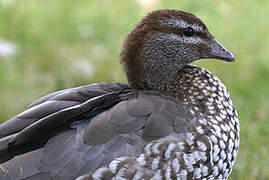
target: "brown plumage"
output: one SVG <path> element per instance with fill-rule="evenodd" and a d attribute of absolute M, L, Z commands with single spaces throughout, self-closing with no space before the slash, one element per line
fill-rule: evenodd
<path fill-rule="evenodd" d="M 187 64 L 196 60 L 206 58 L 214 58 L 233 62 L 234 56 L 215 40 L 201 20 L 192 14 L 175 10 L 158 10 L 150 13 L 137 24 L 124 41 L 120 59 L 128 79 L 128 85 L 121 83 L 101 83 L 65 90 L 48 95 L 29 106 L 27 110 L 11 119 L 0 125 L 0 170 L 0 179 L 79 179 L 215 179 L 227 179 L 232 170 L 239 146 L 239 123 L 236 110 L 233 106 L 229 93 L 223 83 L 213 74 L 201 67 L 192 66 Z"/>

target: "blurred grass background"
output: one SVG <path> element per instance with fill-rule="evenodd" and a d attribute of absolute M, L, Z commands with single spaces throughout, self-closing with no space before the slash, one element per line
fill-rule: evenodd
<path fill-rule="evenodd" d="M 238 110 L 241 123 L 241 141 L 238 158 L 230 179 L 264 180 L 269 179 L 269 51 L 269 0 L 228 0 L 224 1 L 212 0 L 205 0 L 201 1 L 195 0 L 113 0 L 48 0 L 44 1 L 30 0 L 0 0 L 0 122 L 8 119 L 20 112 L 29 104 L 36 99 L 51 92 L 66 88 L 78 86 L 95 82 L 110 81 L 126 81 L 118 60 L 118 56 L 121 44 L 128 31 L 149 11 L 162 8 L 179 9 L 195 13 L 199 17 L 203 19 L 212 33 L 218 40 L 235 54 L 236 63 L 227 63 L 211 60 L 205 60 L 194 63 L 206 68 L 217 75 L 227 86 L 233 99 L 234 104 Z"/>

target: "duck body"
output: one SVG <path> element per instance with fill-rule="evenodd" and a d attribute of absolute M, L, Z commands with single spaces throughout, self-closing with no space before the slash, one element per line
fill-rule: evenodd
<path fill-rule="evenodd" d="M 215 56 L 219 59 L 232 60 L 231 54 L 220 45 L 216 46 L 216 41 L 204 40 L 220 52 L 212 54 L 213 50 L 209 49 L 210 53 L 206 54 L 198 47 L 199 51 L 194 49 L 199 43 L 193 44 L 195 39 L 186 44 L 187 51 L 183 48 L 168 50 L 174 43 L 176 47 L 184 45 L 177 35 L 167 36 L 173 30 L 165 28 L 165 32 L 157 33 L 156 29 L 148 31 L 147 22 L 151 25 L 150 17 L 156 21 L 161 18 L 161 24 L 166 24 L 170 28 L 178 25 L 186 30 L 186 23 L 182 25 L 183 21 L 188 14 L 193 21 L 192 25 L 195 30 L 199 29 L 207 31 L 206 27 L 192 15 L 181 11 L 167 10 L 156 11 L 145 17 L 127 37 L 121 54 L 121 58 L 130 85 L 122 83 L 101 83 L 60 91 L 46 96 L 36 101 L 20 114 L 0 125 L 0 179 L 136 179 L 227 179 L 232 170 L 237 154 L 239 143 L 239 122 L 237 114 L 225 85 L 213 74 L 203 68 L 190 65 L 186 63 L 202 58 Z M 137 37 L 141 32 L 147 39 L 132 41 L 130 39 Z M 181 36 L 185 43 L 191 33 L 189 29 L 186 37 Z M 174 64 L 177 58 L 183 60 L 179 63 Z M 133 52 L 140 52 L 134 56 Z M 173 18 L 167 21 L 167 17 Z M 174 22 L 177 17 L 179 21 Z"/>

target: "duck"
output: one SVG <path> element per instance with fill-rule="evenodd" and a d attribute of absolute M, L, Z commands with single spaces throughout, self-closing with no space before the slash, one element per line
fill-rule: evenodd
<path fill-rule="evenodd" d="M 238 151 L 239 143 L 239 122 L 238 115 L 227 89 L 220 79 L 206 69 L 189 64 L 197 60 L 204 59 L 215 59 L 234 63 L 234 55 L 216 40 L 202 20 L 190 13 L 178 10 L 165 9 L 152 11 L 141 20 L 131 31 L 124 40 L 119 58 L 129 83 L 115 82 L 97 83 L 55 92 L 37 100 L 27 107 L 23 112 L 0 124 L 0 179 L 40 179 L 75 179 L 79 180 L 102 179 L 187 179 L 220 180 L 228 178 L 233 168 Z"/>

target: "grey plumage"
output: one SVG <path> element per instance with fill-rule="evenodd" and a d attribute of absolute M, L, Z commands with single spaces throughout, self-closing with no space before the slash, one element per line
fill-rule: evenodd
<path fill-rule="evenodd" d="M 180 11 L 170 10 L 159 10 L 151 13 L 142 20 L 126 38 L 120 57 L 126 72 L 129 86 L 123 83 L 101 83 L 64 90 L 50 94 L 36 101 L 20 114 L 0 125 L 0 178 L 6 179 L 93 179 L 227 179 L 232 170 L 237 154 L 239 143 L 239 121 L 228 91 L 222 82 L 213 74 L 203 68 L 189 65 L 188 63 L 201 58 L 215 58 L 233 62 L 233 55 L 215 40 L 201 20 L 191 14 Z M 187 28 L 191 33 L 184 33 Z"/>
<path fill-rule="evenodd" d="M 36 141 L 39 143 L 44 140 L 52 136 L 57 132 L 58 128 L 68 128 L 68 123 L 74 121 L 96 115 L 96 114 L 105 110 L 119 101 L 121 100 L 115 93 L 129 89 L 127 85 L 120 83 L 101 83 L 69 89 L 50 94 L 38 100 L 29 106 L 28 109 L 20 114 L 0 125 L 0 143 L 0 159 L 9 159 L 13 157 L 13 148 L 15 154 L 17 154 L 17 150 L 16 146 L 29 142 Z M 39 137 L 35 135 L 39 133 Z"/>
<path fill-rule="evenodd" d="M 239 144 L 239 125 L 237 113 L 233 106 L 229 95 L 224 85 L 212 74 L 202 68 L 198 68 L 193 66 L 188 66 L 183 69 L 184 75 L 179 78 L 190 80 L 187 84 L 184 80 L 180 85 L 178 95 L 173 94 L 183 101 L 178 101 L 162 95 L 153 96 L 150 101 L 154 106 L 152 113 L 147 120 L 145 126 L 141 131 L 142 139 L 147 142 L 141 151 L 135 156 L 130 156 L 131 152 L 114 160 L 108 165 L 101 167 L 91 174 L 83 176 L 77 179 L 114 179 L 112 178 L 121 179 L 183 179 L 227 179 L 232 169 L 236 157 Z M 150 95 L 143 91 L 141 98 L 146 99 Z M 210 82 L 204 85 L 205 80 Z M 199 110 L 203 106 L 203 111 Z"/>
<path fill-rule="evenodd" d="M 118 156 L 127 155 L 133 155 L 135 158 L 141 151 L 146 142 L 168 135 L 176 128 L 177 123 L 174 122 L 177 116 L 185 116 L 184 121 L 192 118 L 190 114 L 186 116 L 181 103 L 169 97 L 164 96 L 156 92 L 138 91 L 140 92 L 133 91 L 128 99 L 119 103 L 110 109 L 98 115 L 91 120 L 82 120 L 74 122 L 70 126 L 75 129 L 66 130 L 60 134 L 51 138 L 42 150 L 36 150 L 36 155 L 32 159 L 36 156 L 42 156 L 34 163 L 38 165 L 36 172 L 31 172 L 32 177 L 39 178 L 41 169 L 42 176 L 45 176 L 44 171 L 47 171 L 47 178 L 66 179 L 71 179 L 80 175 L 74 172 L 71 178 L 69 173 L 66 177 L 63 172 L 71 170 L 69 168 L 65 169 L 61 166 L 66 166 L 67 163 L 75 163 L 76 169 L 81 170 L 83 164 L 87 164 L 87 169 L 84 173 L 89 172 L 90 169 L 94 170 L 98 166 L 106 164 Z M 22 177 L 27 176 L 27 166 L 25 166 L 24 158 L 28 161 L 26 154 L 7 163 L 1 165 L 8 169 L 10 174 L 12 179 L 16 179 L 21 176 L 19 171 L 16 172 L 15 163 L 18 167 L 18 162 L 23 168 Z M 64 171 L 54 176 L 48 174 L 54 174 L 62 169 Z M 167 108 L 175 110 L 171 115 Z M 80 159 L 79 155 L 87 153 L 82 157 L 86 159 Z M 164 116 L 168 123 L 162 122 Z M 140 133 L 143 138 L 138 138 Z M 134 145 L 139 147 L 134 150 Z M 98 157 L 98 162 L 93 160 Z M 88 157 L 91 163 L 87 162 Z M 88 126 L 87 121 L 91 121 Z M 57 118 L 53 120 L 59 121 Z M 170 128 L 165 127 L 170 125 Z M 128 150 L 134 151 L 132 153 Z M 142 132 L 143 127 L 145 127 Z"/>

